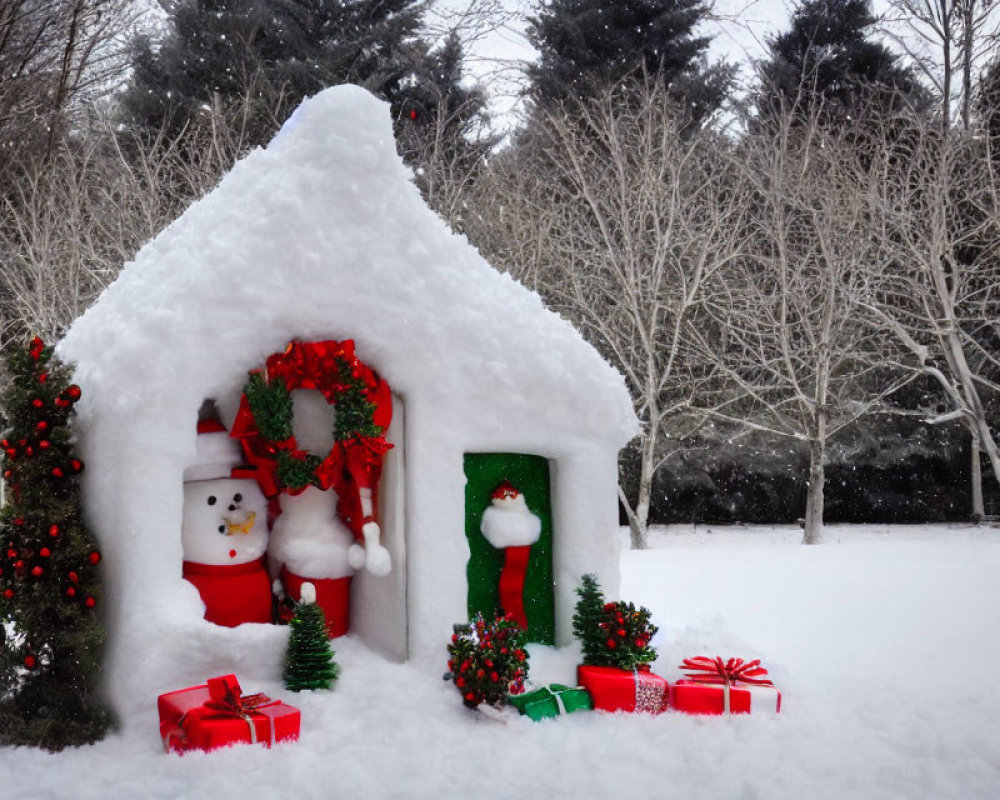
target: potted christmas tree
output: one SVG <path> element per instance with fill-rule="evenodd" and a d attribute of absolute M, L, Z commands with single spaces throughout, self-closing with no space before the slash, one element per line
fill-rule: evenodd
<path fill-rule="evenodd" d="M 100 554 L 94 537 L 82 523 L 79 480 L 84 465 L 74 454 L 70 424 L 81 389 L 69 383 L 68 369 L 51 361 L 52 353 L 37 336 L 25 351 L 14 352 L 9 358 L 10 380 L 2 398 L 9 425 L 3 440 L 5 503 L 0 514 L 0 640 L 0 744 L 28 744 L 56 750 L 101 739 L 112 723 L 110 714 L 100 703 L 97 690 L 106 631 L 100 618 Z"/>
<path fill-rule="evenodd" d="M 658 656 L 649 643 L 659 628 L 652 624 L 648 609 L 620 601 L 607 603 L 594 575 L 585 575 L 577 592 L 579 598 L 573 619 L 573 630 L 581 645 L 584 663 L 577 668 L 577 682 L 590 691 L 596 709 L 608 711 L 635 711 L 659 713 L 665 710 L 669 695 L 669 684 L 665 679 L 650 672 L 650 664 Z"/>

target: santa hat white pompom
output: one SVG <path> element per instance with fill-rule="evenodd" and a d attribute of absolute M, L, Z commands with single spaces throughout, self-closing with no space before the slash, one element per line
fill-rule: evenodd
<path fill-rule="evenodd" d="M 316 590 L 314 584 L 310 582 L 302 582 L 300 590 L 300 603 L 311 604 L 316 602 Z"/>
<path fill-rule="evenodd" d="M 211 418 L 199 421 L 197 430 L 195 462 L 185 469 L 183 475 L 183 481 L 193 481 L 212 480 L 231 477 L 233 468 L 241 464 L 240 451 L 238 444 L 230 438 L 224 425 L 217 419 Z"/>

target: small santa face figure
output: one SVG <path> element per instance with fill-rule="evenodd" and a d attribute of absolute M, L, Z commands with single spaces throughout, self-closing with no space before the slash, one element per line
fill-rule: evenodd
<path fill-rule="evenodd" d="M 481 524 L 481 531 L 489 543 L 497 549 L 531 545 L 538 541 L 541 530 L 541 520 L 527 506 L 524 495 L 508 481 L 503 481 L 495 489 L 491 497 L 491 505 L 485 509 Z"/>
<path fill-rule="evenodd" d="M 185 560 L 201 564 L 216 565 L 249 563 L 265 555 L 268 546 L 266 501 L 255 480 L 223 478 L 214 480 L 192 481 L 184 483 L 184 499 L 182 541 Z"/>

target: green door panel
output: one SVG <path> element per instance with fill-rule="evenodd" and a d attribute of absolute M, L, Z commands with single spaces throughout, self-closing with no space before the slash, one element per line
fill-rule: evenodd
<path fill-rule="evenodd" d="M 532 547 L 525 580 L 524 603 L 528 623 L 527 640 L 552 645 L 555 639 L 552 543 L 552 523 L 549 464 L 547 459 L 536 455 L 505 453 L 466 453 L 464 460 L 466 482 L 466 536 L 471 550 L 467 569 L 468 589 L 468 610 L 470 618 L 479 611 L 489 618 L 498 610 L 498 580 L 504 564 L 504 551 L 493 548 L 481 533 L 480 526 L 484 510 L 490 505 L 492 492 L 498 484 L 507 479 L 524 495 L 529 510 L 540 518 L 541 524 L 540 538 Z"/>

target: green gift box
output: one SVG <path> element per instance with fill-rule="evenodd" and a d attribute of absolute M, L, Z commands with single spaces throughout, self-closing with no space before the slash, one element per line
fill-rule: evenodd
<path fill-rule="evenodd" d="M 526 715 L 535 721 L 583 710 L 591 710 L 593 706 L 589 692 L 582 687 L 569 687 L 558 684 L 552 684 L 533 691 L 518 695 L 508 695 L 509 702 L 517 708 L 522 715 Z"/>

